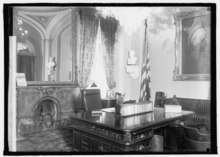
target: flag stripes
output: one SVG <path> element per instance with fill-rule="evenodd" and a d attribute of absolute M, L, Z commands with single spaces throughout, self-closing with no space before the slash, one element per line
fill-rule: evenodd
<path fill-rule="evenodd" d="M 139 101 L 141 102 L 149 100 L 151 96 L 150 93 L 150 72 L 149 55 L 148 49 L 147 32 L 147 20 L 145 20 L 145 29 L 144 40 L 143 57 L 142 63 L 141 76 L 140 94 L 140 98 Z"/>

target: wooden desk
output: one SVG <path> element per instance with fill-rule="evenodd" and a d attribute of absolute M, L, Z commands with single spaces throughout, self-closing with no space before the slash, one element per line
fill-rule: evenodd
<path fill-rule="evenodd" d="M 151 139 L 154 133 L 154 129 L 162 127 L 175 123 L 180 120 L 184 120 L 186 118 L 193 115 L 194 113 L 190 111 L 183 111 L 179 114 L 165 114 L 163 108 L 155 108 L 153 112 L 127 117 L 121 117 L 110 112 L 102 111 L 101 114 L 92 114 L 91 112 L 77 113 L 71 115 L 72 123 L 71 127 L 73 131 L 73 151 L 84 152 L 132 152 L 143 151 L 147 152 L 151 145 Z"/>
<path fill-rule="evenodd" d="M 106 108 L 115 107 L 117 100 L 116 98 L 105 98 L 101 99 L 102 104 L 102 108 Z"/>

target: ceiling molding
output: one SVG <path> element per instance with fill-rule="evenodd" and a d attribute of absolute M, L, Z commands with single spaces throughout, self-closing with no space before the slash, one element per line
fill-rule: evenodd
<path fill-rule="evenodd" d="M 43 33 L 43 36 L 41 37 L 45 38 L 54 37 L 54 35 L 58 33 L 65 25 L 71 23 L 71 13 L 72 9 L 77 9 L 74 7 L 19 7 L 15 8 L 17 12 L 16 13 L 18 16 L 23 18 L 27 23 L 31 23 L 32 26 L 38 28 L 37 30 Z"/>
<path fill-rule="evenodd" d="M 17 11 L 22 11 L 34 13 L 40 13 L 44 12 L 42 13 L 47 13 L 58 12 L 67 10 L 73 8 L 71 7 L 44 7 L 46 6 L 36 7 L 31 6 L 29 7 L 16 7 Z"/>
<path fill-rule="evenodd" d="M 39 23 L 40 23 L 46 30 L 51 21 L 55 16 L 56 15 L 26 15 L 33 19 Z"/>
<path fill-rule="evenodd" d="M 42 27 L 44 26 L 42 26 L 38 23 L 34 21 L 36 20 L 32 20 L 34 19 L 27 17 L 29 16 L 19 16 L 19 20 L 20 19 L 25 22 L 31 26 L 35 29 L 36 29 L 36 31 L 40 34 L 42 39 L 46 38 L 45 37 L 45 33 Z"/>

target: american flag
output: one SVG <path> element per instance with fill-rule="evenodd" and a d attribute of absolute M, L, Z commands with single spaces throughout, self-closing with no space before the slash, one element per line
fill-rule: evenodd
<path fill-rule="evenodd" d="M 148 48 L 147 31 L 147 20 L 145 20 L 145 29 L 144 40 L 143 57 L 142 63 L 141 76 L 140 94 L 140 96 L 139 102 L 141 102 L 149 100 L 151 96 L 150 93 L 150 86 L 149 88 L 150 80 L 150 73 L 149 56 Z"/>

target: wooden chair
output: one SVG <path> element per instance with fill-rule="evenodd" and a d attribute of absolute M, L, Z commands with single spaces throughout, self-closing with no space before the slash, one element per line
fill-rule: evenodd
<path fill-rule="evenodd" d="M 82 91 L 81 89 L 82 101 L 82 107 L 79 109 L 85 111 L 100 110 L 102 107 L 101 102 L 101 98 L 100 89 L 83 89 Z"/>
<path fill-rule="evenodd" d="M 209 128 L 204 124 L 193 124 L 191 125 L 182 125 L 182 126 L 184 130 L 184 140 L 186 151 L 192 151 L 205 152 L 209 150 L 210 148 L 210 137 Z"/>

